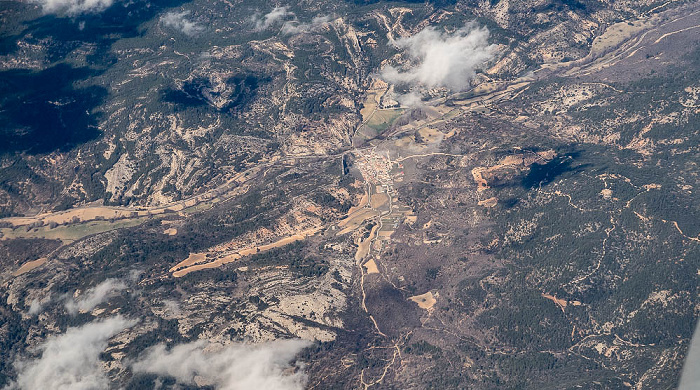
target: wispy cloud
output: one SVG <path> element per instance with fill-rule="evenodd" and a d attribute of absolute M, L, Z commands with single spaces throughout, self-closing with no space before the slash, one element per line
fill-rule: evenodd
<path fill-rule="evenodd" d="M 288 10 L 288 7 L 275 7 L 272 11 L 260 17 L 260 14 L 256 14 L 251 18 L 254 24 L 257 31 L 261 31 L 266 29 L 279 22 L 280 22 L 289 17 L 293 17 L 294 13 Z"/>
<path fill-rule="evenodd" d="M 295 20 L 285 22 L 282 27 L 281 32 L 286 35 L 298 34 L 299 33 L 313 31 L 326 24 L 331 20 L 331 16 L 325 15 L 327 16 L 320 16 L 314 17 L 310 23 L 300 23 L 299 21 Z"/>
<path fill-rule="evenodd" d="M 181 312 L 180 306 L 178 302 L 174 300 L 164 300 L 163 302 L 163 306 L 166 312 L 171 315 L 179 315 Z"/>
<path fill-rule="evenodd" d="M 204 31 L 204 28 L 196 23 L 185 18 L 190 14 L 190 11 L 174 12 L 175 11 L 164 14 L 161 18 L 161 22 L 166 26 L 172 28 L 181 32 L 188 36 L 192 36 Z"/>
<path fill-rule="evenodd" d="M 296 355 L 304 348 L 310 345 L 310 342 L 298 339 L 292 340 L 280 340 L 259 344 L 233 344 L 226 346 L 208 343 L 202 340 L 176 346 L 169 350 L 163 345 L 158 345 L 149 349 L 144 356 L 132 364 L 133 371 L 175 377 L 180 384 L 194 384 L 195 376 L 219 389 L 251 389 L 302 390 L 308 378 L 299 367 L 296 371 L 290 365 Z"/>
<path fill-rule="evenodd" d="M 94 13 L 98 13 L 103 11 L 108 8 L 113 4 L 114 0 L 38 0 L 37 2 L 42 5 L 42 8 L 45 13 L 65 14 L 69 16 L 76 16 L 81 14 Z"/>
<path fill-rule="evenodd" d="M 74 314 L 78 312 L 87 312 L 91 310 L 108 299 L 114 296 L 119 292 L 127 288 L 126 284 L 122 281 L 115 279 L 106 279 L 106 280 L 94 287 L 87 290 L 86 292 L 76 299 L 70 298 L 65 302 L 65 306 L 69 313 Z"/>
<path fill-rule="evenodd" d="M 25 361 L 16 361 L 15 365 L 18 375 L 16 383 L 10 385 L 8 389 L 33 390 L 37 389 L 54 390 L 62 390 L 89 389 L 96 390 L 109 388 L 109 381 L 102 369 L 99 360 L 99 355 L 106 347 L 109 339 L 125 329 L 134 325 L 137 321 L 125 319 L 119 315 L 102 321 L 90 323 L 76 328 L 70 328 L 63 334 L 47 339 L 45 343 L 40 346 L 41 357 L 35 360 Z"/>
<path fill-rule="evenodd" d="M 51 301 L 51 297 L 52 296 L 48 295 L 43 298 L 39 299 L 33 299 L 30 304 L 30 306 L 28 310 L 28 314 L 31 315 L 36 315 L 40 313 L 44 307 L 46 305 Z"/>
<path fill-rule="evenodd" d="M 399 39 L 392 42 L 395 46 L 405 50 L 411 61 L 412 65 L 401 71 L 392 66 L 385 67 L 381 73 L 383 79 L 392 83 L 401 83 L 426 87 L 445 87 L 456 91 L 466 89 L 474 76 L 477 69 L 492 58 L 496 47 L 488 44 L 489 32 L 487 28 L 480 28 L 472 23 L 451 33 L 440 32 L 435 27 L 428 27 L 413 36 Z"/>

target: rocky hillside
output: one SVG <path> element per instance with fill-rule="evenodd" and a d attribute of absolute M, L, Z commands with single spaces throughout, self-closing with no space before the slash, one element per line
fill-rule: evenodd
<path fill-rule="evenodd" d="M 697 199 L 700 108 L 700 7 L 694 2 L 531 1 L 313 2 L 250 5 L 247 1 L 9 2 L 0 12 L 0 273 L 0 384 L 22 388 L 50 388 L 58 383 L 95 388 L 342 388 L 453 389 L 675 388 L 698 314 L 697 279 L 700 256 L 700 204 Z M 62 350 L 80 357 L 61 367 Z"/>

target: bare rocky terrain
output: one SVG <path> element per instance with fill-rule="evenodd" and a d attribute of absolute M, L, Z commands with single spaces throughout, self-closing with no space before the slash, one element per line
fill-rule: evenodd
<path fill-rule="evenodd" d="M 299 388 L 378 389 L 675 389 L 698 314 L 697 284 L 700 256 L 700 203 L 697 196 L 700 129 L 700 6 L 695 2 L 612 1 L 362 2 L 271 4 L 203 0 L 115 2 L 99 12 L 49 11 L 38 3 L 9 2 L 0 9 L 0 291 L 0 385 L 26 389 L 27 362 L 48 360 L 52 339 L 116 318 L 126 319 L 97 346 L 98 388 L 248 388 L 200 367 L 189 379 L 147 363 L 157 344 L 169 351 L 207 341 L 209 357 L 238 345 L 268 345 L 275 340 L 308 340 L 290 355 L 278 376 Z M 474 45 L 488 59 L 474 66 L 464 86 L 415 84 L 436 74 L 409 73 L 429 57 L 411 56 L 419 36 L 448 41 L 485 28 L 487 45 Z"/>

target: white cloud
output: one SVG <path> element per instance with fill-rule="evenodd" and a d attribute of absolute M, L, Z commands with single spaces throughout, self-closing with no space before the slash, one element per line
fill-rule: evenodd
<path fill-rule="evenodd" d="M 414 65 L 402 72 L 392 66 L 385 67 L 381 73 L 383 79 L 392 83 L 406 83 L 412 85 L 420 85 L 426 87 L 446 87 L 452 90 L 465 90 L 469 85 L 469 81 L 475 76 L 475 70 L 491 59 L 496 47 L 488 44 L 489 32 L 487 28 L 479 28 L 472 24 L 468 25 L 450 34 L 438 31 L 433 27 L 428 27 L 413 36 L 399 39 L 392 43 L 397 47 L 405 50 Z"/>
<path fill-rule="evenodd" d="M 76 300 L 71 298 L 66 301 L 65 306 L 69 313 L 74 314 L 78 312 L 87 312 L 91 310 L 108 299 L 116 295 L 118 292 L 127 288 L 125 283 L 116 279 L 107 279 L 95 287 L 89 289 Z"/>
<path fill-rule="evenodd" d="M 177 30 L 189 36 L 192 36 L 204 31 L 204 28 L 196 23 L 188 20 L 184 17 L 190 14 L 190 11 L 185 11 L 181 12 L 169 12 L 163 15 L 161 18 L 162 23 L 166 26 Z"/>
<path fill-rule="evenodd" d="M 93 13 L 98 13 L 103 11 L 108 8 L 113 4 L 113 0 L 38 0 L 37 2 L 42 5 L 42 8 L 45 13 L 54 13 L 59 14 L 64 13 L 70 16 L 75 16 L 80 14 Z"/>
<path fill-rule="evenodd" d="M 258 32 L 266 29 L 290 16 L 294 17 L 294 13 L 288 10 L 288 7 L 275 7 L 273 10 L 261 17 L 257 14 L 253 15 L 252 20 L 255 25 L 255 28 Z"/>
<path fill-rule="evenodd" d="M 63 334 L 49 338 L 40 348 L 42 354 L 40 358 L 32 361 L 15 361 L 15 367 L 18 373 L 17 382 L 8 387 L 12 389 L 33 390 L 37 389 L 50 390 L 97 390 L 109 388 L 109 381 L 102 369 L 99 360 L 99 354 L 107 347 L 108 339 L 129 327 L 133 326 L 137 321 L 127 320 L 120 316 L 116 316 L 102 321 L 90 323 L 76 328 L 70 328 Z"/>
<path fill-rule="evenodd" d="M 169 350 L 163 345 L 158 345 L 149 349 L 146 354 L 133 364 L 132 368 L 135 373 L 142 372 L 174 377 L 180 384 L 194 384 L 197 376 L 197 382 L 213 385 L 218 389 L 229 390 L 249 389 L 264 390 L 302 390 L 308 379 L 301 369 L 293 371 L 290 365 L 296 355 L 304 348 L 310 345 L 310 342 L 298 339 L 292 340 L 280 340 L 259 344 L 233 344 L 225 346 L 210 344 L 202 340 L 176 346 Z"/>
<path fill-rule="evenodd" d="M 396 97 L 398 101 L 402 106 L 411 107 L 423 106 L 422 96 L 418 93 L 414 91 L 405 94 L 399 95 Z"/>
<path fill-rule="evenodd" d="M 296 34 L 315 30 L 319 27 L 327 23 L 331 20 L 331 16 L 318 16 L 314 17 L 310 23 L 301 23 L 296 20 L 290 21 L 285 22 L 282 27 L 281 32 L 286 35 Z"/>

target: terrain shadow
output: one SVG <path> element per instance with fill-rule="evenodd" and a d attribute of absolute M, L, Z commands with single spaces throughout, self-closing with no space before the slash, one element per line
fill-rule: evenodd
<path fill-rule="evenodd" d="M 61 15 L 47 14 L 31 20 L 20 23 L 25 27 L 21 33 L 13 35 L 0 33 L 0 54 L 9 54 L 18 50 L 17 41 L 27 36 L 32 41 L 41 41 L 46 47 L 47 59 L 51 62 L 60 61 L 73 51 L 84 43 L 93 44 L 94 52 L 86 58 L 91 65 L 111 65 L 116 59 L 109 54 L 112 43 L 124 38 L 140 37 L 145 31 L 143 24 L 157 17 L 163 10 L 180 6 L 190 0 L 137 0 L 127 2 L 118 2 L 101 12 L 84 14 L 73 17 L 65 17 Z M 18 16 L 23 12 L 27 12 L 21 7 L 17 7 L 9 12 L 15 12 Z M 51 41 L 43 41 L 49 37 Z"/>
<path fill-rule="evenodd" d="M 174 104 L 181 109 L 192 107 L 210 106 L 220 111 L 229 111 L 244 106 L 255 98 L 259 86 L 261 82 L 269 81 L 269 78 L 260 78 L 251 74 L 238 74 L 231 77 L 226 80 L 226 89 L 231 92 L 225 96 L 215 88 L 211 84 L 210 80 L 200 77 L 184 83 L 180 88 L 168 88 L 163 91 L 161 99 L 165 102 Z M 216 102 L 224 99 L 226 103 L 218 107 Z"/>
<path fill-rule="evenodd" d="M 543 164 L 533 163 L 527 175 L 522 178 L 521 186 L 526 189 L 531 189 L 540 186 L 544 186 L 550 183 L 560 176 L 566 173 L 579 173 L 591 164 L 585 164 L 573 165 L 574 161 L 580 156 L 580 152 L 575 151 L 570 153 L 557 157 Z"/>
<path fill-rule="evenodd" d="M 84 88 L 74 88 L 74 82 L 96 75 L 96 71 L 85 68 L 75 68 L 62 64 L 38 72 L 27 70 L 11 70 L 0 72 L 0 153 L 25 152 L 32 154 L 47 153 L 56 150 L 67 150 L 79 144 L 95 139 L 100 133 L 98 128 L 99 114 L 94 112 L 95 108 L 101 104 L 107 95 L 107 90 L 99 86 L 91 86 Z"/>

